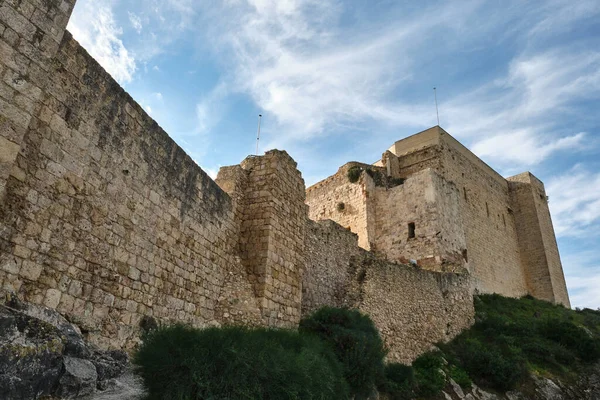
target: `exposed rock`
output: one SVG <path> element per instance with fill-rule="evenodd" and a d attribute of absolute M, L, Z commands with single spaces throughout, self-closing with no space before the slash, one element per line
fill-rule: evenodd
<path fill-rule="evenodd" d="M 62 355 L 64 348 L 59 331 L 51 325 L 38 319 L 0 307 L 0 398 L 8 400 L 36 398 L 43 395 L 50 395 L 62 372 Z"/>
<path fill-rule="evenodd" d="M 95 352 L 92 357 L 91 361 L 95 367 L 98 375 L 98 381 L 100 382 L 115 378 L 122 375 L 125 371 L 129 363 L 129 358 L 126 352 L 119 350 L 109 350 L 111 351 L 99 352 Z"/>
<path fill-rule="evenodd" d="M 465 396 L 463 391 L 461 387 L 452 379 L 450 377 L 449 382 L 454 392 L 458 397 L 462 399 Z"/>
<path fill-rule="evenodd" d="M 557 379 L 551 379 L 533 375 L 520 387 L 514 390 L 501 394 L 493 393 L 474 385 L 468 390 L 464 390 L 462 395 L 451 381 L 442 394 L 444 399 L 474 400 L 596 400 L 600 399 L 600 363 L 599 363 L 582 372 L 580 378 L 575 382 L 562 382 Z"/>
<path fill-rule="evenodd" d="M 63 358 L 63 372 L 59 382 L 58 388 L 54 394 L 65 399 L 75 399 L 87 395 L 92 394 L 95 390 L 97 384 L 98 376 L 94 364 L 88 360 L 66 356 Z"/>
<path fill-rule="evenodd" d="M 107 381 L 106 380 L 107 386 L 104 391 L 96 393 L 92 395 L 81 400 L 140 400 L 144 398 L 145 394 L 142 379 L 131 371 L 128 371 L 118 378 Z"/>
<path fill-rule="evenodd" d="M 12 296 L 6 305 L 0 305 L 0 400 L 34 399 L 46 396 L 54 398 L 73 399 L 92 395 L 97 389 L 102 390 L 118 384 L 115 378 L 121 377 L 129 364 L 128 355 L 120 350 L 100 351 L 89 346 L 84 340 L 78 327 L 70 323 L 53 309 L 22 303 Z"/>

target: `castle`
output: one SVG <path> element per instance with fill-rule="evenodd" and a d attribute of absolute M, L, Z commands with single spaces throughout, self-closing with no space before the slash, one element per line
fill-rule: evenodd
<path fill-rule="evenodd" d="M 568 298 L 542 183 L 528 173 L 504 180 L 438 126 L 394 144 L 375 165 L 349 163 L 335 175 L 307 189 L 293 159 L 284 151 L 272 150 L 261 156 L 249 156 L 239 165 L 221 168 L 216 180 L 211 179 L 80 46 L 65 29 L 75 0 L 6 0 L 0 6 L 0 190 L 0 290 L 16 293 L 27 301 L 56 309 L 81 327 L 88 340 L 102 347 L 132 348 L 139 340 L 140 321 L 149 316 L 163 322 L 183 322 L 198 326 L 237 324 L 295 328 L 301 316 L 323 305 L 354 307 L 370 315 L 383 335 L 391 360 L 408 362 L 437 342 L 449 340 L 473 323 L 473 292 L 495 292 L 513 296 L 528 294 L 568 306 Z"/>
<path fill-rule="evenodd" d="M 307 203 L 310 207 L 309 216 L 313 220 L 331 219 L 358 234 L 360 246 L 392 261 L 406 263 L 412 260 L 423 268 L 438 271 L 469 271 L 474 291 L 484 293 L 498 293 L 507 296 L 518 297 L 529 294 L 537 298 L 570 306 L 568 295 L 543 183 L 528 172 L 505 179 L 440 127 L 436 126 L 394 143 L 373 166 L 349 162 L 334 175 L 307 189 Z M 351 170 L 367 172 L 358 185 L 349 184 L 347 176 Z"/>

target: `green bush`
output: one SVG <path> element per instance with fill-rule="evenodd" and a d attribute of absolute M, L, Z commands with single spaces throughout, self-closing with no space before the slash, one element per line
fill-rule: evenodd
<path fill-rule="evenodd" d="M 442 369 L 444 362 L 441 352 L 429 352 L 422 355 L 415 360 L 412 365 L 414 369 L 416 387 L 418 395 L 424 397 L 435 395 L 441 391 L 445 385 L 445 377 L 441 369 Z"/>
<path fill-rule="evenodd" d="M 342 365 L 345 377 L 355 398 L 360 399 L 367 398 L 373 391 L 377 383 L 384 379 L 384 358 L 386 353 L 383 342 L 378 331 L 369 317 L 355 310 L 325 307 L 300 320 L 299 329 L 300 333 L 314 334 L 330 345 Z"/>
<path fill-rule="evenodd" d="M 212 328 L 201 330 L 177 325 L 150 332 L 133 359 L 138 366 L 151 400 L 175 399 L 179 400 L 210 399 L 348 399 L 348 389 L 342 374 L 342 368 L 335 356 L 321 341 L 313 337 L 304 337 L 293 331 L 258 329 L 249 329 L 240 327 Z"/>
<path fill-rule="evenodd" d="M 449 368 L 449 376 L 461 387 L 466 389 L 471 387 L 472 383 L 471 379 L 466 371 L 459 367 L 455 365 L 451 365 Z"/>
<path fill-rule="evenodd" d="M 405 180 L 404 178 L 391 178 L 390 181 L 390 186 L 396 186 L 404 184 Z"/>
<path fill-rule="evenodd" d="M 348 169 L 347 175 L 348 179 L 351 183 L 357 183 L 359 179 L 362 172 L 362 168 L 358 166 L 353 166 Z"/>
<path fill-rule="evenodd" d="M 599 340 L 592 337 L 583 329 L 577 326 L 572 322 L 556 320 L 550 319 L 543 323 L 540 330 L 543 335 L 548 339 L 560 344 L 571 350 L 580 358 L 586 362 L 592 362 L 597 361 L 600 357 L 600 349 Z"/>
<path fill-rule="evenodd" d="M 509 351 L 505 354 L 496 346 L 490 343 L 483 344 L 475 339 L 469 339 L 464 343 L 460 357 L 465 368 L 471 376 L 477 378 L 485 386 L 502 391 L 514 388 L 517 382 L 526 376 L 526 371 L 524 362 L 515 354 Z"/>
<path fill-rule="evenodd" d="M 406 400 L 414 398 L 414 393 L 413 388 L 415 384 L 414 371 L 412 367 L 397 363 L 390 363 L 385 366 L 385 379 L 378 389 L 381 392 L 386 393 L 391 400 Z"/>

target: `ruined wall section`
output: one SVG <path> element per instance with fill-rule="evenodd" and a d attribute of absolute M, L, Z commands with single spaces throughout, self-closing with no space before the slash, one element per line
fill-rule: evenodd
<path fill-rule="evenodd" d="M 518 240 L 529 292 L 535 297 L 570 307 L 569 299 L 553 227 L 549 211 L 546 193 L 542 182 L 528 172 L 520 174 L 509 178 L 511 201 L 517 226 Z"/>
<path fill-rule="evenodd" d="M 368 168 L 366 164 L 351 162 L 341 167 L 336 174 L 306 189 L 306 202 L 309 207 L 309 218 L 316 221 L 330 219 L 358 234 L 359 238 L 359 246 L 367 250 L 371 250 L 371 243 L 375 234 L 374 211 L 374 201 L 368 197 L 375 187 L 373 180 L 367 173 L 363 172 L 357 182 L 353 183 L 349 181 L 348 170 L 353 167 Z"/>
<path fill-rule="evenodd" d="M 462 253 L 466 248 L 465 236 L 463 222 L 460 218 L 460 207 L 458 191 L 454 185 L 447 182 L 431 169 L 426 169 L 410 175 L 401 185 L 390 187 L 377 187 L 374 192 L 376 232 L 373 251 L 381 257 L 393 261 L 404 263 L 415 260 L 419 266 L 429 269 L 441 271 L 463 271 L 468 267 Z M 414 237 L 411 237 L 411 229 L 410 224 L 414 229 Z"/>
<path fill-rule="evenodd" d="M 389 361 L 409 363 L 424 352 L 432 348 L 437 342 L 450 340 L 474 322 L 474 308 L 469 274 L 443 273 L 426 270 L 417 266 L 399 264 L 380 259 L 373 253 L 360 248 L 356 244 L 357 236 L 332 221 L 309 221 L 306 239 L 307 246 L 306 263 L 303 284 L 302 314 L 305 315 L 322 306 L 348 307 L 357 309 L 371 317 L 380 331 L 389 352 L 388 357 Z"/>
<path fill-rule="evenodd" d="M 349 298 L 354 300 L 354 306 L 371 317 L 380 332 L 389 351 L 388 361 L 408 364 L 421 354 L 431 349 L 436 343 L 449 341 L 474 323 L 474 307 L 469 274 L 440 273 L 424 270 L 416 266 L 395 264 L 381 260 L 364 251 L 361 256 L 352 258 L 349 294 Z"/>
<path fill-rule="evenodd" d="M 42 1 L 38 0 L 5 0 L 0 5 L 0 202 L 4 194 L 7 180 L 13 169 L 18 154 L 21 148 L 24 136 L 31 124 L 35 125 L 43 90 L 46 85 L 50 61 L 56 54 L 75 1 L 67 0 Z M 22 175 L 22 171 L 16 169 L 13 174 Z"/>
<path fill-rule="evenodd" d="M 263 315 L 264 322 L 269 326 L 295 327 L 300 320 L 301 297 L 301 279 L 304 263 L 304 250 L 306 209 L 304 181 L 294 161 L 285 151 L 271 150 L 261 157 L 250 156 L 242 162 L 241 167 L 248 172 L 248 182 L 245 192 L 245 205 L 241 223 L 240 246 L 242 261 L 250 275 Z"/>
<path fill-rule="evenodd" d="M 89 339 L 103 347 L 131 346 L 135 343 L 139 321 L 145 316 L 200 325 L 226 322 L 261 323 L 261 316 L 249 284 L 238 278 L 244 269 L 236 255 L 238 232 L 231 198 L 215 184 L 77 43 L 67 32 L 62 39 L 57 57 L 47 64 L 49 80 L 43 93 L 41 109 L 26 133 L 16 163 L 19 173 L 13 173 L 7 182 L 6 199 L 0 208 L 4 244 L 0 259 L 0 283 L 3 288 L 17 292 L 29 302 L 46 305 L 70 316 L 89 331 Z"/>
<path fill-rule="evenodd" d="M 349 305 L 347 297 L 348 271 L 351 257 L 359 255 L 358 239 L 357 235 L 333 221 L 329 220 L 315 221 L 308 219 L 307 223 L 305 247 L 305 267 L 302 279 L 302 314 L 305 315 L 323 306 L 345 307 Z"/>

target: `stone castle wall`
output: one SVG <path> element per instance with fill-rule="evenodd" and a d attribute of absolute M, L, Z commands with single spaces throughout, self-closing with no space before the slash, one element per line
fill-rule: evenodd
<path fill-rule="evenodd" d="M 35 116 L 39 111 L 44 88 L 47 83 L 50 64 L 57 51 L 75 2 L 74 0 L 56 1 L 28 0 L 7 0 L 0 3 L 0 78 L 0 140 L 0 199 L 4 193 L 7 180 L 21 148 L 24 137 L 31 124 L 36 124 Z"/>
<path fill-rule="evenodd" d="M 73 316 L 89 329 L 91 339 L 103 345 L 123 345 L 133 338 L 139 321 L 145 316 L 199 324 L 233 321 L 250 323 L 260 321 L 259 305 L 245 276 L 245 269 L 236 257 L 239 228 L 236 223 L 230 197 L 214 183 L 66 32 L 55 57 L 48 65 L 47 81 L 42 87 L 41 104 L 23 137 L 21 148 L 7 181 L 5 197 L 2 203 L 2 245 L 0 281 L 3 287 L 20 293 L 27 301 L 48 306 Z"/>
<path fill-rule="evenodd" d="M 398 264 L 381 259 L 357 246 L 357 235 L 331 221 L 308 221 L 307 236 L 307 259 L 302 283 L 303 287 L 302 312 L 306 314 L 322 306 L 349 307 L 358 309 L 370 316 L 380 331 L 389 351 L 388 360 L 409 363 L 419 355 L 428 350 L 437 342 L 450 340 L 473 323 L 474 311 L 469 274 L 442 273 L 425 270 L 417 266 Z"/>
<path fill-rule="evenodd" d="M 440 152 L 442 167 L 439 172 L 445 179 L 452 182 L 462 191 L 461 218 L 465 225 L 468 254 L 468 258 L 476 289 L 485 293 L 500 293 L 508 296 L 519 297 L 528 293 L 519 251 L 515 219 L 512 210 L 507 181 L 482 162 L 466 155 L 462 146 L 447 134 L 441 135 Z"/>
<path fill-rule="evenodd" d="M 456 187 L 443 179 L 434 170 L 426 169 L 409 176 L 403 184 L 392 187 L 378 187 L 373 191 L 376 219 L 375 250 L 377 254 L 394 261 L 407 263 L 412 259 L 423 268 L 442 271 L 458 271 L 469 269 L 463 253 L 466 248 L 464 227 L 460 212 L 460 196 Z M 414 238 L 409 237 L 409 224 L 414 224 Z"/>
<path fill-rule="evenodd" d="M 375 166 L 382 169 L 389 176 L 388 183 L 400 178 L 405 180 L 402 186 L 383 185 L 352 187 L 341 172 L 309 188 L 307 197 L 311 210 L 311 219 L 330 218 L 350 228 L 358 234 L 361 247 L 373 250 L 379 255 L 395 261 L 403 262 L 414 260 L 423 267 L 441 271 L 459 271 L 464 268 L 470 271 L 473 289 L 479 292 L 500 294 L 517 297 L 530 293 L 544 299 L 568 305 L 568 296 L 543 186 L 536 178 L 509 178 L 510 183 L 439 127 L 435 127 L 394 143 Z M 335 211 L 334 205 L 350 199 L 353 204 L 358 197 L 365 205 L 363 209 L 372 210 L 368 224 L 347 224 L 347 216 Z M 408 224 L 415 228 L 414 238 L 410 238 Z M 365 246 L 365 238 L 369 238 L 369 247 Z"/>
<path fill-rule="evenodd" d="M 262 157 L 249 157 L 240 164 L 248 175 L 243 197 L 243 210 L 241 214 L 239 244 L 240 256 L 252 283 L 261 308 L 269 326 L 279 326 L 294 327 L 299 322 L 301 298 L 301 278 L 304 262 L 304 242 L 306 213 L 304 183 L 295 163 L 287 153 L 273 150 L 268 152 Z"/>
<path fill-rule="evenodd" d="M 511 191 L 511 201 L 513 205 L 515 218 L 524 222 L 517 225 L 519 244 L 521 251 L 522 263 L 525 267 L 525 273 L 530 291 L 535 297 L 570 306 L 567 290 L 557 245 L 549 211 L 547 198 L 543 183 L 529 173 L 524 173 L 508 178 Z"/>
<path fill-rule="evenodd" d="M 348 163 L 339 169 L 337 173 L 323 181 L 312 186 L 306 190 L 306 202 L 309 207 L 309 218 L 315 220 L 331 219 L 355 233 L 359 233 L 359 245 L 366 250 L 371 250 L 371 243 L 374 239 L 374 214 L 373 203 L 368 201 L 367 194 L 374 189 L 375 185 L 371 177 L 365 173 L 361 174 L 359 181 L 355 183 L 351 183 L 348 178 L 348 170 L 353 167 L 369 167 L 368 165 L 357 163 Z"/>

